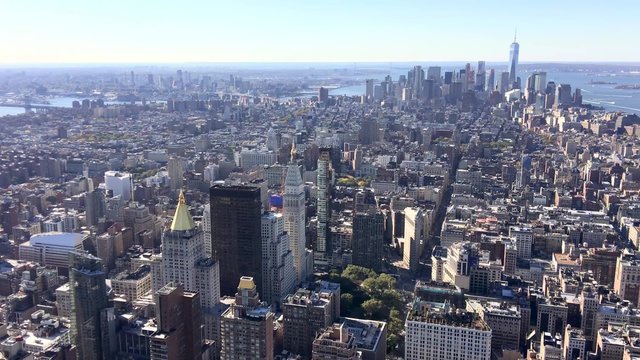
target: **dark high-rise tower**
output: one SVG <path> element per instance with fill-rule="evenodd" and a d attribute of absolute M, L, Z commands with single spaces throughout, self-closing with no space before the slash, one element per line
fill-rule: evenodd
<path fill-rule="evenodd" d="M 446 71 L 444 74 L 444 84 L 451 84 L 453 80 L 453 72 L 451 71 Z"/>
<path fill-rule="evenodd" d="M 352 246 L 353 254 L 353 264 L 373 269 L 379 271 L 382 265 L 383 250 L 384 222 L 384 216 L 375 210 L 371 210 L 366 212 L 358 212 L 354 215 L 353 220 Z"/>
<path fill-rule="evenodd" d="M 248 186 L 226 186 L 216 185 L 210 188 L 210 198 L 212 238 L 212 252 L 214 259 L 219 262 L 220 274 L 220 294 L 232 296 L 236 293 L 238 279 L 244 276 L 253 277 L 260 292 L 262 280 L 261 197 L 259 188 Z"/>
<path fill-rule="evenodd" d="M 319 158 L 317 164 L 317 220 L 317 236 L 315 246 L 314 259 L 318 264 L 331 265 L 332 251 L 330 237 L 329 223 L 331 216 L 330 212 L 332 171 L 331 158 L 331 149 L 321 149 Z"/>
<path fill-rule="evenodd" d="M 485 89 L 486 77 L 486 65 L 485 61 L 478 61 L 478 63 L 475 82 L 475 89 L 480 91 L 484 91 Z"/>
<path fill-rule="evenodd" d="M 70 252 L 69 257 L 69 282 L 71 290 L 71 327 L 70 331 L 71 339 L 77 346 L 78 359 L 97 360 L 110 359 L 108 340 L 108 334 L 102 330 L 107 328 L 103 312 L 109 307 L 103 265 L 100 259 L 87 253 L 81 252 Z"/>
<path fill-rule="evenodd" d="M 88 226 L 98 226 L 100 219 L 105 216 L 105 197 L 103 189 L 98 188 L 85 194 L 86 221 Z"/>
<path fill-rule="evenodd" d="M 516 74 L 518 62 L 519 54 L 519 43 L 516 42 L 516 37 L 514 34 L 514 41 L 510 46 L 509 69 L 509 76 L 510 88 L 516 82 L 517 78 L 517 74 Z"/>
<path fill-rule="evenodd" d="M 485 90 L 490 92 L 495 90 L 495 71 L 494 69 L 490 69 L 487 73 L 486 77 Z"/>
<path fill-rule="evenodd" d="M 328 88 L 320 87 L 318 90 L 318 102 L 325 102 L 328 100 L 329 96 L 329 90 Z"/>
<path fill-rule="evenodd" d="M 422 94 L 422 88 L 423 82 L 425 78 L 425 73 L 421 66 L 414 66 L 412 72 L 410 71 L 409 75 L 412 76 L 412 86 L 414 98 L 419 99 Z"/>
<path fill-rule="evenodd" d="M 568 84 L 561 84 L 556 88 L 555 95 L 555 104 L 560 105 L 571 105 L 573 101 L 572 96 L 571 86 Z"/>
<path fill-rule="evenodd" d="M 374 83 L 374 79 L 366 79 L 365 82 L 365 97 L 366 101 L 370 101 L 373 99 Z"/>

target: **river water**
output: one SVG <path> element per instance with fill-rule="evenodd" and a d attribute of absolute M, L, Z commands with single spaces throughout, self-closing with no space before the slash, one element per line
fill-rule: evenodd
<path fill-rule="evenodd" d="M 48 98 L 49 105 L 56 107 L 64 107 L 71 108 L 73 101 L 78 101 L 82 102 L 82 100 L 87 98 L 63 97 L 56 97 L 52 98 Z M 4 107 L 0 106 L 0 117 L 7 115 L 14 115 L 21 114 L 25 112 L 25 108 L 11 107 Z M 105 101 L 106 104 L 128 104 L 131 102 L 117 101 Z"/>

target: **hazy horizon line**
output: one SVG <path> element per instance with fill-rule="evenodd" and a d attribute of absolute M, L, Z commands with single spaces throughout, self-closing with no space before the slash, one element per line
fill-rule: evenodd
<path fill-rule="evenodd" d="M 48 62 L 0 63 L 0 68 L 39 67 L 67 67 L 78 66 L 85 67 L 108 66 L 156 66 L 179 65 L 259 65 L 285 65 L 289 64 L 294 65 L 330 65 L 334 64 L 349 65 L 367 65 L 374 64 L 378 65 L 409 64 L 423 63 L 436 64 L 467 64 L 465 63 L 477 64 L 478 60 L 471 61 L 467 60 L 417 60 L 395 61 L 290 61 L 268 61 L 181 61 L 159 62 Z M 640 61 L 617 61 L 613 60 L 601 61 L 557 60 L 547 60 L 543 61 L 525 61 L 519 62 L 519 65 L 536 65 L 547 64 L 569 65 L 573 64 L 578 65 L 625 65 L 640 66 Z M 485 61 L 486 64 L 508 64 L 508 61 Z"/>

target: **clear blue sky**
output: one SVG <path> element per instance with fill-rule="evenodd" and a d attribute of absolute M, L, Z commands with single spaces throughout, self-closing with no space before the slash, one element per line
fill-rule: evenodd
<path fill-rule="evenodd" d="M 521 62 L 542 61 L 625 61 L 640 62 L 640 1 L 552 0 L 440 0 L 436 1 L 418 0 L 212 0 L 206 1 L 88 0 L 0 0 L 0 63 L 98 63 L 236 62 L 335 62 L 468 61 L 507 61 L 509 45 L 517 26 Z"/>

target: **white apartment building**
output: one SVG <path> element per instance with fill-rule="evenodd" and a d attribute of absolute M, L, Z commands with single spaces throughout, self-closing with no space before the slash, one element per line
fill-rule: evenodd
<path fill-rule="evenodd" d="M 242 150 L 240 153 L 240 165 L 244 170 L 255 168 L 255 167 L 267 165 L 268 166 L 275 164 L 277 160 L 277 156 L 275 152 L 269 151 L 247 150 Z"/>
<path fill-rule="evenodd" d="M 262 241 L 263 293 L 261 294 L 262 300 L 270 303 L 281 302 L 285 296 L 293 292 L 296 284 L 296 277 L 293 254 L 289 246 L 289 235 L 284 231 L 285 227 L 284 216 L 281 214 L 268 212 L 262 216 Z"/>
<path fill-rule="evenodd" d="M 492 331 L 482 319 L 476 313 L 458 309 L 454 310 L 447 304 L 424 302 L 417 299 L 405 322 L 406 335 L 405 340 L 405 360 L 466 360 L 470 359 L 479 360 L 489 360 L 491 356 L 491 345 Z"/>
<path fill-rule="evenodd" d="M 120 196 L 122 200 L 127 201 L 132 200 L 132 179 L 131 174 L 123 172 L 111 171 L 106 171 L 104 175 L 105 183 L 105 189 L 111 191 L 114 197 Z"/>
<path fill-rule="evenodd" d="M 509 236 L 515 238 L 518 259 L 530 259 L 531 255 L 533 240 L 533 232 L 531 228 L 525 227 L 511 226 L 509 229 Z"/>
<path fill-rule="evenodd" d="M 25 243 L 19 245 L 19 259 L 23 260 L 36 262 L 46 266 L 68 267 L 69 263 L 68 255 L 69 251 L 83 250 L 83 242 L 89 235 L 78 233 L 48 232 L 34 235 Z"/>

